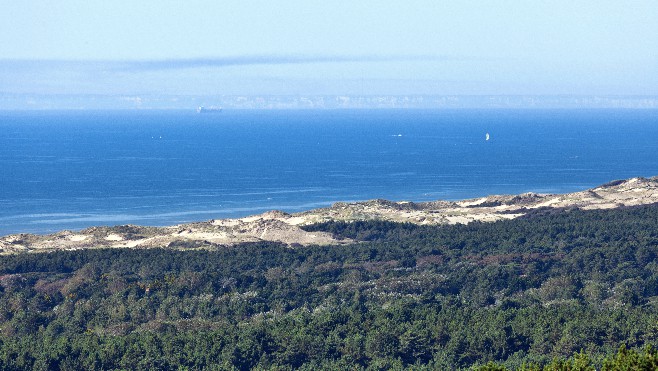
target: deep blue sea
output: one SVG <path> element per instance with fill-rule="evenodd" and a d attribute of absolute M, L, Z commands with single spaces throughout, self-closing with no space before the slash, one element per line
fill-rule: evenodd
<path fill-rule="evenodd" d="M 658 175 L 658 110 L 398 110 L 226 111 L 219 113 L 198 114 L 193 111 L 44 111 L 0 112 L 0 235 L 23 232 L 45 233 L 65 229 L 80 229 L 94 225 L 140 224 L 145 225 L 164 225 L 217 218 L 244 216 L 272 209 L 292 212 L 329 205 L 334 202 L 379 198 L 415 201 L 470 198 L 491 194 L 512 194 L 524 192 L 567 192 L 585 189 L 614 179 Z"/>

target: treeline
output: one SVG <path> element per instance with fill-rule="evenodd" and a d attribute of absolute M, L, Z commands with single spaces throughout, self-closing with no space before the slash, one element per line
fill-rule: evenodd
<path fill-rule="evenodd" d="M 0 261 L 0 369 L 250 369 L 254 368 L 349 369 L 449 369 L 469 367 L 525 369 L 575 369 L 576 363 L 600 368 L 618 362 L 656 362 L 656 352 L 644 347 L 658 344 L 658 205 L 593 211 L 540 212 L 526 218 L 500 222 L 450 226 L 422 226 L 377 221 L 321 224 L 307 227 L 362 241 L 348 246 L 317 246 L 293 248 L 274 243 L 255 243 L 209 250 L 105 249 L 1 256 Z"/>

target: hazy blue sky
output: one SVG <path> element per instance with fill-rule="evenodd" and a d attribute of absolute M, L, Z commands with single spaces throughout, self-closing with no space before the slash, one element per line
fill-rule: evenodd
<path fill-rule="evenodd" d="M 606 94 L 639 95 L 658 94 L 658 3 L 654 1 L 586 1 L 568 0 L 546 1 L 260 1 L 143 1 L 123 0 L 101 1 L 3 1 L 0 5 L 0 93 L 187 94 Z"/>

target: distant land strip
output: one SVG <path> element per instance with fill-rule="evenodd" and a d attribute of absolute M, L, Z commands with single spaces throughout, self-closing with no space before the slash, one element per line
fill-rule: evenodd
<path fill-rule="evenodd" d="M 0 254 L 11 254 L 25 252 L 45 252 L 59 250 L 74 250 L 96 248 L 142 248 L 209 249 L 243 243 L 266 241 L 283 243 L 293 247 L 316 245 L 349 244 L 352 240 L 335 238 L 331 233 L 318 231 L 307 232 L 303 227 L 315 224 L 340 221 L 347 222 L 376 220 L 424 225 L 466 224 L 473 222 L 490 222 L 512 219 L 533 214 L 574 209 L 592 210 L 597 209 L 609 209 L 658 203 L 658 175 L 650 178 L 636 178 L 613 181 L 588 190 L 565 194 L 547 194 L 527 193 L 516 195 L 497 195 L 459 201 L 440 201 L 420 202 L 376 200 L 357 202 L 339 202 L 327 207 L 291 214 L 279 211 L 271 211 L 261 214 L 237 219 L 221 219 L 162 227 L 152 227 L 129 225 L 91 227 L 77 232 L 67 230 L 47 235 L 15 234 L 0 237 Z"/>

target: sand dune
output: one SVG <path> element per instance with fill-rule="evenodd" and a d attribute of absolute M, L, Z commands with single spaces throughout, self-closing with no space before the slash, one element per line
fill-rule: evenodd
<path fill-rule="evenodd" d="M 329 221 L 381 220 L 414 223 L 424 225 L 467 223 L 475 221 L 491 222 L 506 219 L 512 219 L 543 208 L 558 209 L 580 208 L 585 209 L 602 209 L 658 203 L 658 177 L 614 181 L 589 190 L 566 194 L 541 194 L 529 193 L 517 195 L 497 195 L 454 202 L 444 201 L 419 202 L 376 200 L 350 203 L 339 202 L 329 207 L 292 214 L 274 211 L 238 219 L 222 219 L 165 227 L 148 227 L 129 225 L 110 227 L 92 227 L 78 232 L 64 231 L 47 235 L 17 234 L 0 237 L 0 253 L 38 252 L 58 250 L 72 250 L 94 248 L 150 248 L 157 247 L 181 249 L 214 248 L 246 242 L 273 241 L 284 243 L 292 247 L 313 245 L 344 244 L 354 241 L 335 239 L 331 234 L 322 232 L 305 232 L 300 226 Z"/>

